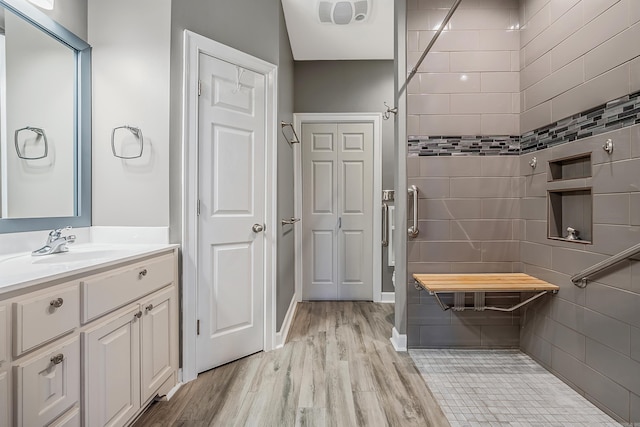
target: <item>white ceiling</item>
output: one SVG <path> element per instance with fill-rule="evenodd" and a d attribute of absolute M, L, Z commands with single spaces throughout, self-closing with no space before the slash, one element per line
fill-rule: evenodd
<path fill-rule="evenodd" d="M 281 0 L 283 6 L 288 32 L 293 54 L 295 60 L 352 60 L 393 59 L 394 55 L 393 42 L 393 23 L 394 9 L 393 0 L 371 0 L 371 10 L 366 21 L 342 25 L 320 22 L 318 15 L 319 0 Z M 324 0 L 333 2 L 345 0 Z"/>

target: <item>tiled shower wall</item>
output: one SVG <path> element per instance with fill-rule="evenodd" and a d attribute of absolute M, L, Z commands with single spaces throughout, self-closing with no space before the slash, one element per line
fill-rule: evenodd
<path fill-rule="evenodd" d="M 519 271 L 519 162 L 517 156 L 477 156 L 482 153 L 508 152 L 516 139 L 485 143 L 466 139 L 457 143 L 451 138 L 432 144 L 416 140 L 416 149 L 424 153 L 445 153 L 451 145 L 453 153 L 468 152 L 475 156 L 409 157 L 408 166 L 409 185 L 418 185 L 420 197 L 420 235 L 408 243 L 408 343 L 412 347 L 517 347 L 519 343 L 519 314 L 492 312 L 443 312 L 431 296 L 414 288 L 411 274 L 419 272 L 464 272 L 493 271 L 506 272 Z M 408 134 L 418 136 L 519 135 L 519 63 L 518 0 L 475 0 L 463 1 L 408 87 Z M 447 0 L 408 0 L 407 24 L 408 68 L 412 68 L 445 16 L 452 2 Z M 488 304 L 510 303 L 514 296 L 493 295 Z"/>
<path fill-rule="evenodd" d="M 450 156 L 446 157 L 408 157 L 408 184 L 419 187 L 419 236 L 408 241 L 408 273 L 410 282 L 407 289 L 408 307 L 408 342 L 410 347 L 434 348 L 445 347 L 519 347 L 519 314 L 490 311 L 479 312 L 469 311 L 461 312 L 443 311 L 429 294 L 415 289 L 411 275 L 417 273 L 515 272 L 522 270 L 519 260 L 519 239 L 521 238 L 519 156 Z M 487 305 L 513 304 L 519 302 L 519 296 L 497 294 L 487 298 Z"/>
<path fill-rule="evenodd" d="M 520 64 L 519 55 L 518 0 L 494 0 L 468 1 L 462 2 L 447 27 L 434 46 L 408 87 L 408 135 L 519 135 L 519 111 L 520 105 L 519 74 Z M 423 51 L 439 27 L 453 1 L 445 0 L 409 0 L 407 15 L 407 49 L 408 69 L 412 69 Z"/>
<path fill-rule="evenodd" d="M 520 129 L 522 133 L 541 127 L 630 93 L 640 90 L 640 43 L 640 0 L 521 0 L 520 23 L 521 64 L 520 83 L 522 94 L 522 104 L 520 120 Z"/>
<path fill-rule="evenodd" d="M 521 203 L 522 223 L 521 258 L 524 272 L 560 286 L 560 292 L 555 296 L 546 297 L 522 312 L 521 349 L 606 411 L 622 420 L 640 422 L 640 262 L 627 261 L 596 276 L 583 290 L 572 284 L 570 277 L 584 269 L 640 242 L 640 124 L 520 156 L 520 167 L 525 193 Z M 591 186 L 593 194 L 593 244 L 588 245 L 547 239 L 547 189 L 558 185 L 549 181 L 547 161 L 591 152 L 592 177 L 561 182 L 565 188 Z M 614 151 L 610 156 L 600 147 L 608 137 L 614 141 Z M 534 170 L 528 163 L 534 156 L 539 164 Z"/>
<path fill-rule="evenodd" d="M 510 0 L 469 0 L 461 3 L 475 12 L 475 23 L 464 29 L 453 21 L 449 32 L 468 31 L 472 43 L 502 28 L 478 28 L 509 16 L 521 29 L 517 36 L 509 35 L 495 44 L 496 49 L 516 36 L 520 46 L 518 64 L 512 71 L 482 70 L 488 64 L 482 60 L 496 53 L 490 49 L 476 56 L 467 46 L 432 52 L 409 88 L 409 135 L 420 142 L 439 135 L 446 145 L 460 136 L 490 136 L 514 134 L 482 126 L 486 117 L 494 115 L 499 102 L 485 101 L 478 110 L 459 110 L 458 95 L 469 95 L 466 108 L 474 108 L 474 100 L 483 99 L 483 74 L 502 73 L 504 94 L 510 82 L 517 81 L 522 93 L 510 93 L 519 105 L 512 110 L 517 118 L 517 136 L 526 135 L 527 153 L 520 156 L 489 156 L 494 153 L 451 149 L 415 150 L 434 157 L 408 157 L 409 185 L 416 184 L 420 190 L 420 236 L 408 245 L 409 272 L 445 272 L 522 271 L 560 285 L 560 293 L 510 317 L 500 313 L 443 313 L 427 293 L 415 291 L 411 279 L 408 284 L 408 338 L 410 347 L 499 347 L 518 345 L 582 394 L 620 420 L 640 423 L 640 264 L 630 261 L 598 277 L 582 291 L 569 281 L 570 275 L 640 241 L 640 132 L 638 125 L 590 137 L 581 127 L 577 132 L 586 138 L 540 150 L 529 131 L 538 129 L 543 136 L 545 128 L 560 120 L 553 130 L 562 134 L 565 118 L 601 107 L 606 102 L 640 91 L 640 0 L 520 0 L 515 21 Z M 593 177 L 575 184 L 593 188 L 593 245 L 547 240 L 547 189 L 557 184 L 547 184 L 547 160 L 592 151 Z M 449 0 L 408 0 L 409 68 L 428 38 L 453 2 Z M 477 56 L 478 63 L 463 71 L 453 66 L 452 57 Z M 610 136 L 616 144 L 611 158 L 600 147 Z M 504 248 L 514 244 L 517 252 L 506 258 Z M 539 166 L 534 170 L 527 164 L 535 155 Z M 566 119 L 580 126 L 582 118 Z M 512 331 L 522 328 L 519 341 Z M 462 8 L 453 16 L 468 14 Z M 512 225 L 510 238 L 505 223 Z M 555 135 L 548 144 L 556 144 Z"/>

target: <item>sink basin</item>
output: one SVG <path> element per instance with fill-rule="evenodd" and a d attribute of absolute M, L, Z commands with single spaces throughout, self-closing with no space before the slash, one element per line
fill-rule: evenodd
<path fill-rule="evenodd" d="M 0 268 L 3 270 L 17 268 L 34 268 L 34 266 L 42 265 L 51 266 L 57 265 L 63 267 L 73 264 L 82 263 L 81 264 L 98 262 L 114 258 L 127 252 L 120 249 L 98 248 L 86 247 L 70 248 L 68 252 L 39 256 L 32 256 L 31 253 L 25 253 L 5 258 L 0 260 Z"/>
<path fill-rule="evenodd" d="M 68 252 L 34 257 L 30 255 L 32 264 L 57 264 L 64 263 L 62 264 L 75 263 L 89 261 L 96 261 L 107 260 L 115 257 L 123 252 L 122 250 L 108 249 L 80 250 L 73 250 L 71 247 Z"/>

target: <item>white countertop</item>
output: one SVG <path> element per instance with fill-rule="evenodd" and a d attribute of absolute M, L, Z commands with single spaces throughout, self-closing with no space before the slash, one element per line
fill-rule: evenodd
<path fill-rule="evenodd" d="M 0 295 L 34 285 L 46 281 L 56 280 L 91 271 L 96 268 L 106 267 L 179 247 L 174 244 L 109 244 L 87 243 L 69 245 L 69 252 L 35 257 L 29 252 L 25 252 L 0 256 Z"/>

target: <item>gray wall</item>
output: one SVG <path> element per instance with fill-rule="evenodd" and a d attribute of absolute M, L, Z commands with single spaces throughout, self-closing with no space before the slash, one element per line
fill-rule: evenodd
<path fill-rule="evenodd" d="M 385 111 L 384 102 L 391 105 L 394 99 L 394 61 L 295 61 L 295 109 L 295 113 L 379 112 Z M 394 189 L 394 118 L 382 122 L 382 133 L 383 189 Z M 387 266 L 387 250 L 383 247 L 382 292 L 394 292 L 391 278 L 393 268 Z"/>
<path fill-rule="evenodd" d="M 265 0 L 257 2 L 253 0 L 214 0 L 210 1 L 194 0 L 172 1 L 171 14 L 171 40 L 170 129 L 171 149 L 170 172 L 170 236 L 172 242 L 181 243 L 182 157 L 181 137 L 182 101 L 183 31 L 187 29 L 279 66 L 278 96 L 279 100 L 278 120 L 292 121 L 292 95 L 293 91 L 292 71 L 293 63 L 288 42 L 284 36 L 285 29 L 280 0 Z M 277 310 L 278 330 L 293 296 L 294 269 L 287 267 L 286 262 L 292 249 L 291 237 L 279 234 L 282 247 L 278 253 Z M 287 143 L 278 140 L 278 217 L 292 216 L 289 210 L 293 203 L 293 192 L 289 187 L 293 180 L 291 153 Z"/>
<path fill-rule="evenodd" d="M 295 245 L 293 227 L 286 225 L 279 228 L 278 241 L 277 320 L 278 330 L 282 324 L 287 311 L 295 292 Z M 293 88 L 294 84 L 294 63 L 283 13 L 281 10 L 280 17 L 280 45 L 278 77 L 278 122 L 283 121 L 291 124 L 293 118 L 294 104 Z M 278 218 L 294 218 L 294 165 L 293 148 L 284 138 L 281 132 L 278 133 Z"/>
<path fill-rule="evenodd" d="M 528 309 L 523 317 L 521 348 L 607 412 L 623 420 L 640 422 L 640 264 L 636 261 L 625 262 L 594 277 L 583 290 L 570 283 L 570 277 L 585 268 L 638 243 L 640 239 L 640 149 L 640 125 L 630 127 L 521 156 L 521 179 L 525 189 L 522 203 L 523 233 L 521 245 L 521 257 L 525 272 L 560 286 L 558 295 L 546 298 Z M 593 244 L 588 245 L 547 239 L 547 188 L 563 188 L 593 187 Z M 547 161 L 592 152 L 592 179 L 576 179 L 558 183 L 549 183 Z M 601 148 L 602 142 L 609 138 L 614 141 L 615 149 L 610 157 Z M 538 166 L 534 170 L 527 164 L 534 155 L 538 160 Z"/>
<path fill-rule="evenodd" d="M 100 226 L 150 226 L 165 227 L 169 225 L 169 169 L 171 144 L 180 144 L 180 139 L 170 138 L 170 107 L 169 103 L 170 63 L 170 42 L 171 0 L 112 0 L 107 2 L 100 0 L 88 0 L 89 43 L 92 47 L 92 216 L 92 224 Z M 111 134 L 113 127 L 128 125 L 139 127 L 144 135 L 144 154 L 140 159 L 122 160 L 114 157 L 111 151 Z M 126 131 L 117 135 L 124 137 Z"/>
<path fill-rule="evenodd" d="M 59 1 L 55 3 L 55 8 L 51 11 L 43 9 L 38 9 L 84 40 L 87 40 L 88 36 L 88 24 L 87 20 L 88 12 L 88 0 L 66 0 L 64 1 Z"/>

